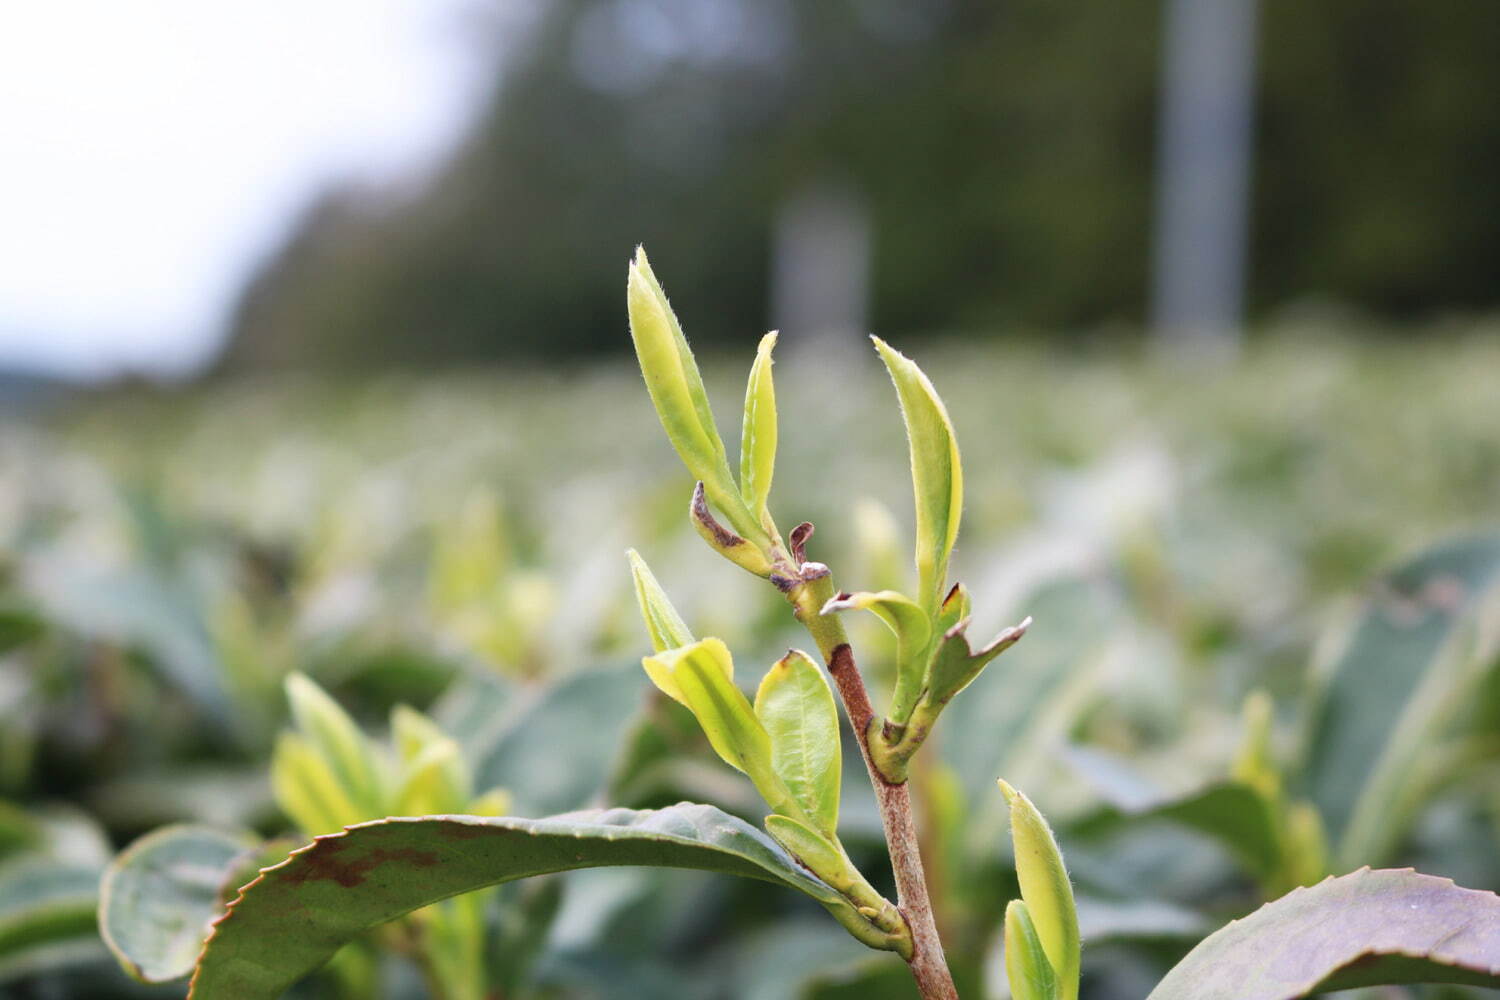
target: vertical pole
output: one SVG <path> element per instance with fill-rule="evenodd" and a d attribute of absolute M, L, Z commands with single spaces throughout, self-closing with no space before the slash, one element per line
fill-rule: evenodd
<path fill-rule="evenodd" d="M 796 191 L 781 205 L 776 218 L 772 266 L 771 310 L 773 325 L 782 331 L 784 343 L 818 344 L 829 350 L 845 349 L 867 333 L 871 239 L 867 208 L 859 193 L 848 186 L 825 182 L 815 182 Z"/>
<path fill-rule="evenodd" d="M 1254 72 L 1256 0 L 1164 0 L 1164 55 L 1158 150 L 1152 313 L 1151 322 L 1163 353 L 1227 360 L 1239 351 L 1243 319 Z"/>

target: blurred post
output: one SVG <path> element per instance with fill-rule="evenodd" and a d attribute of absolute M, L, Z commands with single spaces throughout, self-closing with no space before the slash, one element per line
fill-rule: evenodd
<path fill-rule="evenodd" d="M 849 186 L 824 180 L 804 185 L 783 203 L 777 213 L 773 246 L 771 313 L 774 327 L 782 331 L 783 343 L 831 350 L 854 343 L 867 332 L 868 296 L 871 243 L 868 209 L 861 195 Z"/>
<path fill-rule="evenodd" d="M 1158 152 L 1152 319 L 1161 353 L 1226 361 L 1238 353 L 1241 337 L 1246 259 L 1246 229 L 1253 97 L 1256 0 L 1164 0 L 1164 61 Z"/>

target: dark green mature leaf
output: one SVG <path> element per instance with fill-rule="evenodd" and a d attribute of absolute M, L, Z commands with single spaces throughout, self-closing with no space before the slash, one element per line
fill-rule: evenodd
<path fill-rule="evenodd" d="M 1319 709 L 1309 721 L 1313 736 L 1306 768 L 1311 796 L 1323 815 L 1340 865 L 1345 866 L 1381 861 L 1400 837 L 1405 827 L 1398 803 L 1410 793 L 1418 759 L 1467 688 L 1465 680 L 1490 651 L 1474 649 L 1468 628 L 1476 608 L 1500 581 L 1500 533 L 1454 539 L 1427 551 L 1389 574 L 1380 583 L 1328 674 Z"/>
<path fill-rule="evenodd" d="M 60 558 L 46 558 L 29 565 L 26 576 L 28 590 L 50 622 L 83 635 L 143 651 L 161 674 L 212 716 L 229 721 L 231 717 L 222 666 L 197 598 L 181 581 L 144 569 L 102 573 L 96 567 Z"/>
<path fill-rule="evenodd" d="M 1151 994 L 1149 1000 L 1290 1000 L 1312 993 L 1383 984 L 1450 983 L 1500 987 L 1500 898 L 1491 893 L 1459 888 L 1449 880 L 1402 870 L 1362 870 L 1290 893 L 1208 937 L 1176 966 Z"/>
<path fill-rule="evenodd" d="M 254 851 L 255 842 L 248 837 L 197 826 L 172 826 L 154 832 L 133 843 L 109 866 L 99 887 L 98 928 L 105 942 L 131 976 L 146 982 L 165 982 L 185 976 L 192 970 L 211 921 L 221 910 L 225 879 L 238 870 L 239 859 Z"/>
<path fill-rule="evenodd" d="M 13 977 L 70 963 L 82 956 L 93 958 L 98 954 L 95 918 L 98 896 L 98 870 L 92 866 L 60 861 L 40 855 L 25 855 L 0 866 L 0 982 Z"/>
<path fill-rule="evenodd" d="M 215 925 L 194 975 L 189 997 L 201 999 L 272 1000 L 363 931 L 450 896 L 528 876 L 591 867 L 638 865 L 706 870 L 778 883 L 802 891 L 846 919 L 852 908 L 839 894 L 810 876 L 764 833 L 710 806 L 683 804 L 658 811 L 611 810 L 583 812 L 541 820 L 435 817 L 385 820 L 353 827 L 344 833 L 321 837 L 251 883 Z"/>

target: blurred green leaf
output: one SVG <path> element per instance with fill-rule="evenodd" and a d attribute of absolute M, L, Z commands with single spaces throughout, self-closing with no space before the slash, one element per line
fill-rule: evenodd
<path fill-rule="evenodd" d="M 1161 981 L 1148 1000 L 1286 1000 L 1360 986 L 1419 983 L 1452 983 L 1500 987 L 1500 896 L 1456 887 L 1451 881 L 1411 872 L 1363 869 L 1292 893 L 1221 929 L 1201 943 Z"/>
<path fill-rule="evenodd" d="M 505 695 L 503 681 L 492 687 L 492 680 L 455 687 L 454 696 L 471 697 L 491 708 L 489 718 L 466 723 L 455 700 L 449 700 L 435 713 L 442 724 L 459 739 L 472 768 L 474 789 L 479 793 L 499 786 L 512 795 L 512 810 L 521 815 L 544 815 L 583 807 L 594 801 L 608 781 L 629 728 L 639 716 L 644 693 L 636 668 L 625 665 L 590 669 L 519 694 Z"/>
<path fill-rule="evenodd" d="M 1327 824 L 1339 868 L 1383 861 L 1408 829 L 1420 776 L 1419 759 L 1460 707 L 1494 652 L 1497 629 L 1478 630 L 1474 616 L 1491 598 L 1500 579 L 1500 534 L 1456 538 L 1429 549 L 1381 578 L 1336 658 L 1320 672 L 1319 701 L 1308 719 L 1310 746 L 1306 764 L 1307 788 Z"/>
<path fill-rule="evenodd" d="M 173 826 L 158 830 L 133 843 L 110 864 L 99 887 L 98 926 L 102 938 L 128 973 L 145 982 L 166 982 L 191 973 L 211 921 L 221 912 L 226 879 L 238 871 L 238 860 L 255 851 L 255 839 L 198 826 Z"/>
<path fill-rule="evenodd" d="M 1254 876 L 1263 880 L 1275 874 L 1282 862 L 1282 850 L 1271 805 L 1259 792 L 1247 785 L 1227 780 L 1175 799 L 1159 799 L 1129 807 L 1110 807 L 1088 817 L 1073 826 L 1079 836 L 1100 836 L 1126 823 L 1139 824 L 1160 821 L 1177 823 L 1211 837 L 1222 845 Z"/>
<path fill-rule="evenodd" d="M 273 1000 L 298 980 L 324 963 L 340 946 L 361 933 L 422 906 L 472 890 L 546 872 L 619 865 L 690 868 L 768 881 L 802 891 L 833 911 L 849 912 L 849 904 L 830 888 L 811 878 L 762 832 L 711 807 L 684 804 L 666 810 L 639 812 L 623 809 L 584 812 L 542 820 L 442 817 L 388 820 L 360 825 L 342 834 L 319 838 L 244 890 L 227 917 L 217 923 L 195 971 L 189 996 L 198 1000 L 231 996 L 239 1000 Z"/>
<path fill-rule="evenodd" d="M 329 763 L 306 738 L 296 732 L 284 732 L 277 738 L 270 766 L 272 791 L 278 806 L 299 828 L 310 835 L 334 832 L 346 825 L 368 819 L 371 814 L 363 809 L 349 796 Z"/>
<path fill-rule="evenodd" d="M 13 858 L 0 867 L 0 983 L 24 975 L 73 964 L 99 956 L 97 921 L 99 871 L 95 867 L 52 859 L 35 853 Z"/>
<path fill-rule="evenodd" d="M 826 836 L 836 836 L 841 778 L 841 752 L 838 716 L 831 690 L 820 669 L 806 654 L 793 650 L 771 667 L 761 682 L 754 703 L 754 712 L 770 738 L 772 767 L 803 808 L 815 827 Z"/>
<path fill-rule="evenodd" d="M 293 717 L 309 748 L 316 752 L 332 769 L 341 788 L 366 818 L 381 815 L 385 812 L 386 798 L 382 768 L 374 747 L 344 710 L 320 687 L 304 675 L 295 672 L 287 677 L 285 686 Z"/>
<path fill-rule="evenodd" d="M 935 614 L 943 597 L 948 561 L 958 533 L 963 501 L 963 481 L 961 463 L 953 429 L 947 411 L 932 384 L 917 365 L 878 338 L 871 337 L 897 389 L 909 440 L 916 507 L 916 563 L 918 571 L 918 603 L 931 614 Z"/>

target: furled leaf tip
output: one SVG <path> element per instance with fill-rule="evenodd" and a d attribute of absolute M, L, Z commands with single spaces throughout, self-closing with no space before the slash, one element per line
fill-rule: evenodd
<path fill-rule="evenodd" d="M 689 645 L 695 641 L 691 632 L 642 557 L 633 549 L 628 549 L 626 554 L 630 564 L 638 604 L 654 653 Z"/>

